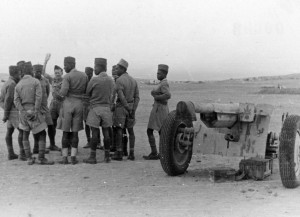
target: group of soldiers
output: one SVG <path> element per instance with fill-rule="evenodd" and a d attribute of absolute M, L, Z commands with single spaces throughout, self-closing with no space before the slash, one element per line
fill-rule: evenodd
<path fill-rule="evenodd" d="M 112 78 L 107 73 L 107 60 L 103 58 L 94 58 L 94 68 L 86 67 L 84 72 L 77 71 L 75 58 L 69 56 L 64 58 L 64 69 L 66 73 L 63 77 L 63 69 L 55 65 L 53 77 L 46 73 L 46 66 L 51 54 L 47 54 L 43 65 L 39 64 L 33 65 L 29 62 L 20 61 L 14 66 L 9 66 L 9 78 L 1 88 L 0 105 L 3 109 L 4 113 L 2 121 L 7 123 L 6 141 L 8 152 L 8 160 L 19 159 L 26 162 L 30 165 L 36 163 L 44 165 L 51 165 L 55 163 L 44 156 L 50 151 L 60 151 L 62 155 L 61 164 L 69 164 L 69 154 L 71 164 L 78 164 L 77 156 L 79 139 L 78 132 L 85 128 L 88 142 L 85 147 L 90 149 L 90 156 L 82 161 L 85 163 L 96 164 L 96 150 L 100 142 L 100 126 L 102 130 L 104 149 L 104 161 L 108 163 L 111 159 L 121 161 L 124 155 L 130 160 L 135 160 L 134 150 L 135 142 L 134 126 L 136 122 L 135 114 L 140 100 L 139 95 L 139 88 L 136 80 L 127 73 L 128 62 L 122 58 L 112 69 Z M 163 123 L 169 112 L 168 101 L 171 97 L 166 77 L 169 69 L 168 65 L 158 64 L 157 79 L 161 82 L 150 92 L 155 101 L 150 115 L 147 130 L 147 134 L 151 149 L 151 153 L 142 157 L 147 160 L 157 160 L 159 157 L 153 132 L 155 130 L 159 132 Z M 15 129 L 19 131 L 18 139 L 20 154 L 15 155 L 12 136 Z M 56 128 L 63 131 L 60 148 L 55 144 Z M 29 139 L 30 132 L 32 132 L 34 139 L 33 152 L 31 149 Z M 127 143 L 124 139 L 128 131 L 129 137 L 129 156 L 127 152 Z M 48 98 L 52 88 L 52 100 L 48 108 Z M 46 150 L 46 140 L 47 132 L 50 142 L 49 146 Z M 32 154 L 38 154 L 37 158 Z"/>

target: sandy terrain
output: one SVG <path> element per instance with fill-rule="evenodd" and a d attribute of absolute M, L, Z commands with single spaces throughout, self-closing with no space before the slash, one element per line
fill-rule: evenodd
<path fill-rule="evenodd" d="M 278 160 L 275 160 L 273 175 L 262 181 L 249 180 L 238 182 L 212 183 L 209 179 L 208 168 L 225 165 L 237 167 L 238 159 L 207 155 L 194 155 L 187 174 L 176 177 L 168 177 L 162 169 L 159 161 L 146 161 L 142 159 L 142 154 L 148 154 L 150 150 L 147 140 L 146 127 L 152 103 L 150 92 L 152 87 L 140 83 L 141 101 L 137 112 L 136 139 L 136 161 L 113 162 L 109 164 L 101 163 L 94 165 L 83 164 L 82 159 L 88 155 L 88 151 L 82 148 L 86 142 L 84 131 L 80 133 L 79 163 L 78 165 L 28 166 L 23 161 L 6 161 L 5 125 L 0 125 L 0 135 L 2 142 L 0 149 L 0 168 L 1 172 L 0 185 L 0 217 L 35 217 L 53 216 L 57 217 L 70 216 L 74 217 L 111 216 L 211 216 L 237 216 L 241 217 L 252 216 L 281 216 L 300 216 L 300 188 L 290 190 L 283 187 L 281 183 L 278 168 Z M 279 132 L 281 125 L 281 113 L 286 112 L 300 114 L 300 97 L 296 95 L 259 95 L 255 93 L 261 86 L 278 84 L 273 81 L 256 81 L 252 82 L 232 81 L 199 84 L 171 84 L 172 98 L 170 102 L 170 110 L 174 109 L 176 104 L 179 100 L 204 101 L 269 103 L 276 106 L 271 120 L 270 131 Z M 280 83 L 288 87 L 298 87 L 299 80 L 284 80 Z M 60 159 L 60 153 L 53 152 L 47 157 L 56 161 Z M 103 159 L 103 152 L 98 150 L 97 158 L 100 163 Z M 55 141 L 60 145 L 61 131 Z M 16 134 L 13 140 L 18 153 Z"/>

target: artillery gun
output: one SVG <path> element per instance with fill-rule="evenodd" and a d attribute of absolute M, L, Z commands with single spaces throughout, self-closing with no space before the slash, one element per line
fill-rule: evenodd
<path fill-rule="evenodd" d="M 160 136 L 160 143 L 159 147 L 161 164 L 163 169 L 168 175 L 173 176 L 183 174 L 187 169 L 191 160 L 193 149 L 198 153 L 207 154 L 216 154 L 224 156 L 231 156 L 248 158 L 255 157 L 264 158 L 273 157 L 266 155 L 268 148 L 275 145 L 278 141 L 278 136 L 274 133 L 268 131 L 270 120 L 274 107 L 267 104 L 237 103 L 222 104 L 218 103 L 200 103 L 196 104 L 191 102 L 181 101 L 177 104 L 176 110 L 170 112 L 163 124 Z M 281 132 L 279 150 L 279 165 L 282 182 L 285 187 L 291 188 L 295 187 L 299 184 L 300 166 L 299 161 L 300 157 L 299 153 L 300 137 L 300 117 L 296 116 L 289 116 L 284 121 Z M 199 113 L 201 122 L 197 122 L 196 114 Z"/>

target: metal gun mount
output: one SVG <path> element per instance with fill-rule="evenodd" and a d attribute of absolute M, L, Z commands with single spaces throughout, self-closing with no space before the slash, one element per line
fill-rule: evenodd
<path fill-rule="evenodd" d="M 266 158 L 267 144 L 272 145 L 268 139 L 272 133 L 267 132 L 269 129 L 270 117 L 274 109 L 272 105 L 265 104 L 239 103 L 220 104 L 220 103 L 196 103 L 180 101 L 175 111 L 170 112 L 161 129 L 160 146 L 161 164 L 166 173 L 170 175 L 178 175 L 184 173 L 188 167 L 192 156 L 193 151 L 198 153 L 207 154 L 216 154 L 226 156 L 247 157 L 257 157 Z M 199 113 L 201 121 L 197 121 L 196 114 Z M 272 140 L 274 144 L 276 140 Z"/>

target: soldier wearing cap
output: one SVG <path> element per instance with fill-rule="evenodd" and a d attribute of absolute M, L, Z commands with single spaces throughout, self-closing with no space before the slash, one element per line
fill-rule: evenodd
<path fill-rule="evenodd" d="M 61 106 L 63 100 L 57 93 L 60 91 L 62 83 L 63 77 L 62 78 L 63 72 L 62 68 L 56 65 L 54 67 L 54 77 L 46 73 L 46 67 L 49 60 L 51 56 L 51 54 L 47 54 L 45 58 L 45 59 L 42 71 L 42 76 L 48 80 L 52 87 L 52 99 L 50 103 L 49 110 L 52 121 L 53 124 L 51 128 L 48 128 L 48 135 L 50 142 L 50 146 L 47 147 L 48 150 L 55 151 L 61 151 L 61 147 L 60 149 L 55 143 L 55 141 L 57 122 Z M 49 92 L 48 95 L 49 97 Z"/>
<path fill-rule="evenodd" d="M 110 162 L 110 145 L 111 141 L 109 132 L 112 125 L 112 113 L 110 109 L 112 96 L 114 85 L 113 79 L 107 75 L 107 60 L 103 58 L 95 58 L 95 64 L 94 69 L 96 77 L 92 78 L 87 87 L 86 93 L 89 98 L 90 108 L 87 119 L 87 124 L 91 127 L 92 131 L 91 148 L 90 157 L 84 160 L 85 163 L 93 164 L 97 163 L 96 158 L 96 149 L 98 141 L 99 135 L 99 128 L 101 125 L 104 138 L 104 143 L 105 157 L 104 159 L 106 163 Z"/>
<path fill-rule="evenodd" d="M 76 157 L 78 149 L 78 145 L 79 141 L 78 134 L 79 131 L 83 130 L 83 108 L 82 97 L 85 92 L 88 83 L 88 79 L 86 74 L 75 69 L 75 65 L 76 65 L 74 57 L 64 57 L 64 69 L 67 73 L 64 77 L 61 89 L 58 95 L 65 98 L 63 102 L 60 117 L 59 116 L 60 122 L 56 128 L 63 130 L 62 145 L 62 161 L 59 162 L 62 164 L 68 164 L 68 149 L 71 142 L 71 151 L 71 164 L 78 164 Z"/>
<path fill-rule="evenodd" d="M 25 161 L 27 160 L 24 149 L 23 142 L 23 130 L 18 127 L 19 134 L 18 135 L 18 142 L 20 147 L 20 151 L 19 160 Z M 26 61 L 22 60 L 18 62 L 17 63 L 18 70 L 20 74 L 20 79 L 23 78 L 24 74 L 24 66 L 25 62 Z"/>
<path fill-rule="evenodd" d="M 90 109 L 89 102 L 89 96 L 85 94 L 83 98 L 84 99 L 83 102 L 83 118 L 85 125 L 86 126 L 84 126 L 87 139 L 87 144 L 82 148 L 91 148 L 90 144 L 91 136 L 90 128 L 86 123 L 87 117 Z M 90 81 L 93 76 L 93 73 L 94 69 L 90 67 L 86 67 L 85 70 L 85 72 L 88 77 L 88 82 Z M 99 132 L 99 141 L 97 142 L 101 143 L 100 136 L 100 130 Z"/>
<path fill-rule="evenodd" d="M 155 160 L 159 159 L 159 155 L 157 151 L 155 139 L 154 134 L 153 135 L 154 130 L 158 131 L 160 135 L 160 130 L 163 123 L 163 122 L 168 115 L 169 111 L 168 105 L 168 101 L 171 97 L 171 94 L 169 89 L 169 85 L 166 78 L 167 76 L 169 67 L 167 65 L 161 64 L 159 66 L 158 64 L 157 78 L 160 82 L 157 87 L 152 90 L 151 94 L 154 99 L 154 103 L 150 115 L 147 130 L 148 140 L 150 144 L 151 149 L 151 153 L 147 156 L 143 156 L 144 159 L 149 160 Z"/>
<path fill-rule="evenodd" d="M 139 100 L 139 91 L 137 83 L 127 72 L 128 62 L 123 59 L 121 59 L 117 65 L 116 70 L 118 73 L 119 78 L 116 81 L 116 90 L 118 98 L 117 98 L 115 111 L 114 112 L 114 126 L 116 126 L 116 140 L 117 150 L 113 155 L 112 159 L 117 160 L 123 160 L 123 152 L 122 141 L 123 129 L 127 128 L 129 134 L 130 152 L 128 159 L 133 160 L 135 159 L 134 154 L 135 137 L 133 128 L 135 123 L 135 112 L 138 106 Z"/>
<path fill-rule="evenodd" d="M 4 110 L 4 114 L 2 119 L 3 123 L 7 123 L 7 127 L 6 136 L 5 138 L 7 146 L 8 154 L 8 160 L 13 160 L 18 158 L 18 155 L 15 154 L 13 147 L 13 142 L 12 135 L 15 129 L 18 129 L 19 121 L 19 116 L 18 111 L 15 106 L 13 102 L 14 100 L 14 92 L 16 84 L 18 83 L 21 78 L 21 73 L 18 67 L 16 66 L 9 66 L 9 73 L 10 77 L 9 78 L 4 84 L 1 89 L 0 101 L 0 105 L 3 110 Z M 21 142 L 19 139 L 20 157 L 24 156 L 24 148 L 22 143 L 22 139 Z"/>
<path fill-rule="evenodd" d="M 115 152 L 116 150 L 116 140 L 117 130 L 116 126 L 112 126 L 111 133 L 110 132 L 111 140 L 111 150 L 109 151 Z M 126 130 L 126 128 L 124 128 L 123 131 L 122 144 L 123 150 L 123 154 L 124 156 L 128 156 L 127 146 L 128 142 L 128 138 Z M 118 77 L 119 77 L 116 70 L 116 66 L 115 64 L 112 68 L 112 76 L 114 80 L 115 83 Z M 113 102 L 112 105 L 113 106 L 112 111 L 116 110 L 115 109 L 115 101 L 117 96 L 116 89 L 117 88 L 114 88 L 112 102 Z"/>
<path fill-rule="evenodd" d="M 48 161 L 45 157 L 45 146 L 46 134 L 45 130 L 47 127 L 44 114 L 43 115 L 41 111 L 42 97 L 42 88 L 40 82 L 36 79 L 32 77 L 32 67 L 31 62 L 26 62 L 24 65 L 24 76 L 16 86 L 14 96 L 14 101 L 15 105 L 19 111 L 20 117 L 20 121 L 19 128 L 23 130 L 23 143 L 28 163 L 28 165 L 32 165 L 35 161 L 35 158 L 32 157 L 29 140 L 30 131 L 38 137 L 39 141 L 38 140 L 39 148 L 38 163 L 41 164 L 51 165 L 55 163 L 52 161 Z"/>
<path fill-rule="evenodd" d="M 54 136 L 54 128 L 52 119 L 49 108 L 48 107 L 48 99 L 50 92 L 50 85 L 48 79 L 45 78 L 42 74 L 43 69 L 43 65 L 37 64 L 33 66 L 33 73 L 35 78 L 40 81 L 40 82 L 42 89 L 42 100 L 41 107 L 40 111 L 45 115 L 45 120 L 47 124 L 48 128 L 48 135 L 51 140 Z M 34 154 L 39 152 L 38 136 L 34 134 L 34 147 L 33 152 Z M 49 149 L 52 150 L 59 150 L 59 148 L 53 144 L 50 139 L 50 145 Z M 46 150 L 45 153 L 48 153 L 48 150 Z"/>

